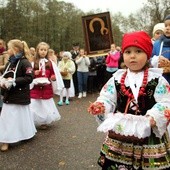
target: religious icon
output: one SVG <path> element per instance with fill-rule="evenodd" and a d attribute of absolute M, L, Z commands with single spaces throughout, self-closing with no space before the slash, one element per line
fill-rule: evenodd
<path fill-rule="evenodd" d="M 87 16 L 83 16 L 82 18 L 84 31 L 86 48 L 87 54 L 99 54 L 108 52 L 110 50 L 110 46 L 113 42 L 111 26 L 110 21 L 110 17 L 109 12 L 104 12 L 106 13 L 101 13 Z"/>

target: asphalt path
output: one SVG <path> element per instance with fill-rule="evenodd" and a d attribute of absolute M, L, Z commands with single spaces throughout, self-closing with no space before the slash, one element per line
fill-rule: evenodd
<path fill-rule="evenodd" d="M 89 105 L 89 102 L 94 102 L 98 95 L 96 92 L 95 94 L 88 94 L 86 98 L 79 99 L 75 97 L 71 100 L 70 105 L 57 106 L 58 109 L 61 115 L 61 120 L 55 122 L 46 130 L 41 130 L 37 129 L 37 135 L 32 139 L 13 144 L 12 144 L 7 152 L 0 152 L 0 170 L 100 170 L 101 168 L 97 165 L 97 161 L 99 154 L 101 145 L 104 138 L 104 134 L 97 132 L 97 123 L 92 115 L 88 114 L 87 109 Z M 58 96 L 54 97 L 56 104 L 58 101 Z"/>

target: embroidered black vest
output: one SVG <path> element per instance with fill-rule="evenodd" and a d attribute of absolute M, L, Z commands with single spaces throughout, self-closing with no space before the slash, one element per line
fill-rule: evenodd
<path fill-rule="evenodd" d="M 131 109 L 131 108 L 129 105 L 127 112 L 128 113 L 141 115 L 145 115 L 147 111 L 147 110 L 151 109 L 156 102 L 154 98 L 154 95 L 155 89 L 158 83 L 158 78 L 155 78 L 148 82 L 147 86 L 146 87 L 146 94 L 147 95 L 138 97 L 138 110 Z M 117 80 L 115 80 L 115 84 L 117 92 L 117 106 L 116 111 L 124 113 L 125 111 L 126 106 L 128 98 L 127 96 L 123 94 L 120 88 L 120 82 L 119 84 Z M 131 87 L 126 87 L 126 89 L 128 89 Z M 131 88 L 130 91 L 131 93 Z"/>

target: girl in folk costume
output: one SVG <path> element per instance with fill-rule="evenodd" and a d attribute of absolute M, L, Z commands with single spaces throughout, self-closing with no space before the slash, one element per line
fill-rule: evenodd
<path fill-rule="evenodd" d="M 55 81 L 57 78 L 57 76 L 54 71 L 52 61 L 48 60 L 47 57 L 49 48 L 48 44 L 44 42 L 40 42 L 37 46 L 35 59 L 33 65 L 34 74 L 35 76 L 33 82 L 33 86 L 31 90 L 31 110 L 34 116 L 34 121 L 36 126 L 40 126 L 41 129 L 46 129 L 48 124 L 49 125 L 54 121 L 59 120 L 61 116 L 60 115 L 56 106 L 53 99 L 53 90 L 51 81 Z"/>
<path fill-rule="evenodd" d="M 3 104 L 2 111 L 0 117 L 0 142 L 3 143 L 1 147 L 1 151 L 7 151 L 10 143 L 14 143 L 20 141 L 32 138 L 35 135 L 36 131 L 32 114 L 31 113 L 29 105 L 30 103 L 30 90 L 29 85 L 33 79 L 33 72 L 31 64 L 28 60 L 29 54 L 29 48 L 25 42 L 15 39 L 8 42 L 8 53 L 10 57 L 0 81 L 1 88 L 3 97 Z"/>
<path fill-rule="evenodd" d="M 101 123 L 98 128 L 98 131 L 107 132 L 107 136 L 102 146 L 100 156 L 98 162 L 103 170 L 117 170 L 122 169 L 127 170 L 140 169 L 151 169 L 155 170 L 160 169 L 170 169 L 170 143 L 169 136 L 167 132 L 167 126 L 170 120 L 170 86 L 166 80 L 162 75 L 162 70 L 158 68 L 149 68 L 148 64 L 152 51 L 152 44 L 151 39 L 147 33 L 143 31 L 124 34 L 122 45 L 123 58 L 127 69 L 121 69 L 114 73 L 113 75 L 102 89 L 99 96 L 95 102 L 91 104 L 88 110 L 91 114 L 96 115 L 97 120 Z"/>
<path fill-rule="evenodd" d="M 59 106 L 62 106 L 63 104 L 63 94 L 64 90 L 65 90 L 66 96 L 65 104 L 68 105 L 70 104 L 69 100 L 70 92 L 70 88 L 71 88 L 74 90 L 73 87 L 74 89 L 73 84 L 73 82 L 71 82 L 72 80 L 72 75 L 74 74 L 76 67 L 75 69 L 75 65 L 74 63 L 71 59 L 71 53 L 67 51 L 63 53 L 63 55 L 62 59 L 59 63 L 58 67 L 63 79 L 65 89 L 61 90 L 60 97 L 60 101 L 58 103 Z M 72 83 L 72 87 L 71 87 L 71 83 Z"/>

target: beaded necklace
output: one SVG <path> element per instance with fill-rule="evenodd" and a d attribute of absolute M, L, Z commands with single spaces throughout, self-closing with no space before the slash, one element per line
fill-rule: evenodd
<path fill-rule="evenodd" d="M 120 81 L 121 90 L 124 95 L 128 96 L 129 99 L 133 99 L 134 97 L 132 92 L 130 92 L 130 89 L 127 89 L 126 91 L 125 83 L 125 79 L 127 74 L 127 70 L 122 76 L 121 80 Z M 147 83 L 148 77 L 148 70 L 147 68 L 144 72 L 144 75 L 142 85 L 139 90 L 138 98 L 140 96 L 145 96 L 146 95 L 145 88 Z"/>

